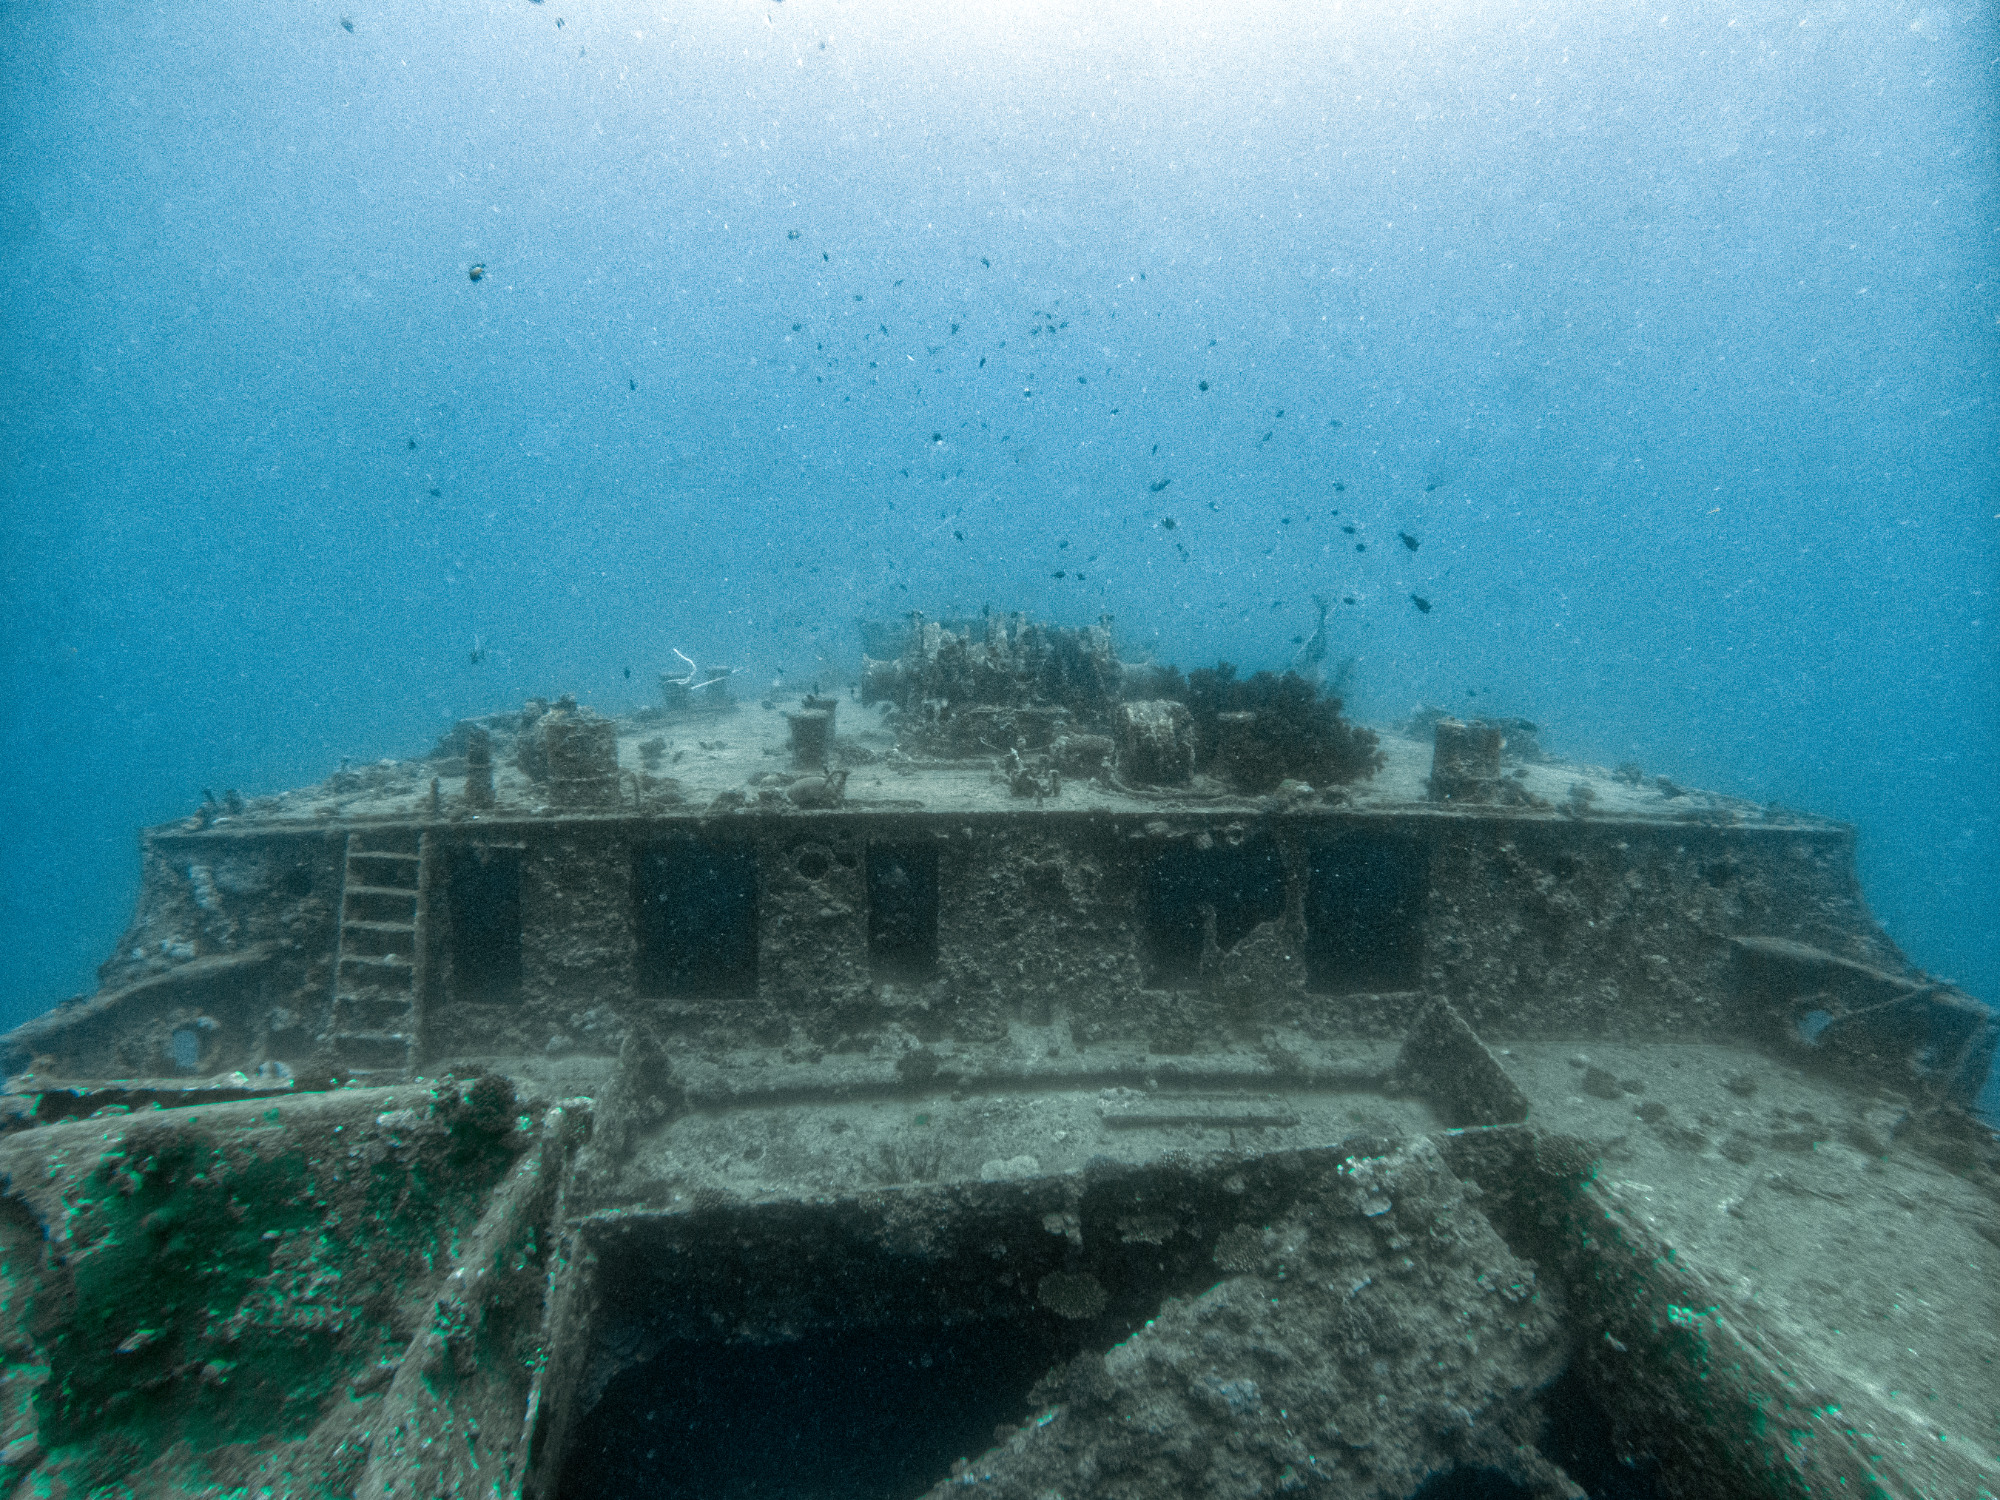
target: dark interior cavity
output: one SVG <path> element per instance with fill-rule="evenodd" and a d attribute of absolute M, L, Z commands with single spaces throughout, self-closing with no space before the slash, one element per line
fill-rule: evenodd
<path fill-rule="evenodd" d="M 1320 1168 L 1292 1158 L 1234 1162 L 1225 1173 L 1173 1163 L 1101 1169 L 1077 1199 L 1032 1189 L 982 1198 L 977 1205 L 914 1204 L 900 1192 L 869 1203 L 717 1208 L 607 1226 L 593 1238 L 597 1301 L 590 1337 L 595 1362 L 613 1370 L 566 1440 L 559 1497 L 803 1497 L 807 1500 L 897 1500 L 918 1495 L 999 1440 L 995 1429 L 1026 1421 L 1035 1382 L 1083 1353 L 1100 1353 L 1138 1331 L 1168 1296 L 1196 1296 L 1219 1280 L 1218 1238 L 1233 1225 L 1268 1223 L 1284 1213 Z M 925 1215 L 936 1229 L 920 1259 L 884 1249 L 887 1222 Z M 1049 1230 L 1051 1212 L 1073 1212 L 1082 1245 Z M 1366 1153 L 1387 1143 L 1358 1137 L 1342 1145 Z"/>
<path fill-rule="evenodd" d="M 948 1476 L 954 1460 L 976 1456 L 993 1445 L 996 1427 L 1024 1420 L 1029 1389 L 1062 1356 L 1042 1322 L 995 1326 L 977 1322 L 953 1326 L 852 1328 L 774 1344 L 677 1341 L 612 1378 L 597 1404 L 581 1419 L 564 1463 L 559 1499 L 700 1500 L 909 1500 Z"/>
<path fill-rule="evenodd" d="M 1415 989 L 1420 986 L 1424 908 L 1429 882 L 1429 848 L 1421 842 L 1355 833 L 1342 836 L 1316 847 L 1309 857 L 1305 912 L 1308 985 L 1321 992 L 1348 993 Z"/>
<path fill-rule="evenodd" d="M 877 979 L 914 981 L 933 978 L 938 964 L 938 852 L 934 843 L 869 843 L 866 856 L 866 879 L 868 902 L 868 944 L 871 969 Z"/>
<path fill-rule="evenodd" d="M 1534 1494 L 1495 1470 L 1462 1466 L 1428 1478 L 1413 1494 L 1410 1500 L 1534 1500 Z"/>
<path fill-rule="evenodd" d="M 634 883 L 638 947 L 637 978 L 639 993 L 644 997 L 743 998 L 756 994 L 758 894 L 755 852 L 748 846 L 715 845 L 683 834 L 637 851 Z"/>
<path fill-rule="evenodd" d="M 455 850 L 450 865 L 447 896 L 451 935 L 451 977 L 454 999 L 502 1002 L 518 998 L 522 981 L 521 850 L 474 845 Z"/>
<path fill-rule="evenodd" d="M 1199 974 L 1209 912 L 1213 910 L 1214 938 L 1218 950 L 1227 952 L 1260 924 L 1281 917 L 1285 905 L 1283 862 L 1274 839 L 1259 836 L 1234 846 L 1215 846 L 1205 849 L 1179 844 L 1160 853 L 1147 875 L 1143 895 L 1148 983 L 1156 988 L 1191 983 Z"/>
<path fill-rule="evenodd" d="M 1618 1456 L 1611 1419 L 1598 1400 L 1587 1375 L 1573 1365 L 1541 1395 L 1547 1425 L 1536 1446 L 1551 1461 L 1559 1465 L 1594 1500 L 1666 1500 L 1666 1491 L 1660 1480 L 1657 1463 L 1649 1458 L 1635 1462 Z"/>

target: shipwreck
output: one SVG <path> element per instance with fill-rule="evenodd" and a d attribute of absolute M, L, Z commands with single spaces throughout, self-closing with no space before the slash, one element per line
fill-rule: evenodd
<path fill-rule="evenodd" d="M 2000 1178 L 1991 1134 L 1968 1112 L 1995 1047 L 1987 1009 L 1909 963 L 1867 913 L 1850 826 L 1546 754 L 1527 724 L 1426 715 L 1396 731 L 1360 727 L 1306 680 L 1120 661 L 1108 623 L 1070 631 L 992 614 L 871 628 L 859 681 L 785 700 L 740 698 L 731 673 L 677 667 L 654 708 L 609 718 L 565 698 L 461 723 L 427 757 L 351 767 L 283 796 L 221 799 L 142 835 L 143 891 L 99 987 L 8 1034 L 0 1123 L 0 1488 L 21 1495 L 479 1496 L 1166 1496 L 1504 1494 L 1980 1495 L 2000 1485 Z"/>

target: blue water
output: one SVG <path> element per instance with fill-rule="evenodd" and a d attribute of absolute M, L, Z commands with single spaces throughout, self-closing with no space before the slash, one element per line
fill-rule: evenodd
<path fill-rule="evenodd" d="M 205 788 L 276 791 L 356 760 L 421 752 L 455 717 L 566 689 L 605 710 L 648 700 L 674 649 L 802 684 L 853 669 L 856 616 L 1017 606 L 1066 624 L 1112 613 L 1131 653 L 1277 666 L 1332 592 L 1336 651 L 1359 656 L 1351 707 L 1386 721 L 1425 701 L 1535 718 L 1556 751 L 1854 820 L 1873 909 L 1918 964 L 2000 997 L 2000 684 L 1993 629 L 2000 533 L 2000 267 L 1991 7 L 1286 6 L 741 3 L 146 6 L 19 0 L 0 11 L 4 50 L 4 701 L 0 1025 L 91 986 L 137 890 L 136 827 L 192 811 Z"/>

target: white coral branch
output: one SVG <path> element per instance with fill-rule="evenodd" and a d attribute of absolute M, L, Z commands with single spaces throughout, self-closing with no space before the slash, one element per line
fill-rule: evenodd
<path fill-rule="evenodd" d="M 677 648 L 670 648 L 687 666 L 686 676 L 675 678 L 662 673 L 662 679 L 688 691 L 696 691 L 726 680 L 742 668 L 711 669 L 713 675 L 697 682 L 700 672 L 695 661 Z"/>

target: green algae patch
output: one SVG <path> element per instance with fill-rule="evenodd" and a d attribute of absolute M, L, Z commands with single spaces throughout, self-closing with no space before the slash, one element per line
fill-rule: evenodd
<path fill-rule="evenodd" d="M 203 1490 L 279 1444 L 317 1450 L 333 1439 L 332 1429 L 362 1413 L 417 1329 L 408 1325 L 517 1153 L 513 1142 L 480 1113 L 418 1107 L 291 1131 L 246 1116 L 236 1128 L 212 1118 L 119 1131 L 93 1166 L 71 1178 L 62 1192 L 60 1222 L 48 1222 L 53 1255 L 36 1299 L 64 1306 L 38 1341 L 49 1372 L 35 1397 L 38 1437 L 47 1457 L 38 1476 L 76 1494 L 109 1495 L 159 1479 Z"/>
<path fill-rule="evenodd" d="M 227 1170 L 218 1152 L 185 1138 L 158 1152 L 136 1157 L 115 1150 L 103 1158 L 74 1206 L 73 1239 L 92 1242 L 74 1261 L 75 1313 L 48 1342 L 51 1376 L 42 1393 L 42 1441 L 51 1448 L 87 1441 L 111 1429 L 128 1429 L 143 1443 L 177 1435 L 200 1449 L 270 1433 L 293 1437 L 308 1429 L 334 1379 L 332 1340 L 324 1330 L 256 1330 L 231 1339 L 221 1332 L 268 1275 L 283 1237 L 316 1225 L 306 1160 L 297 1150 Z"/>

